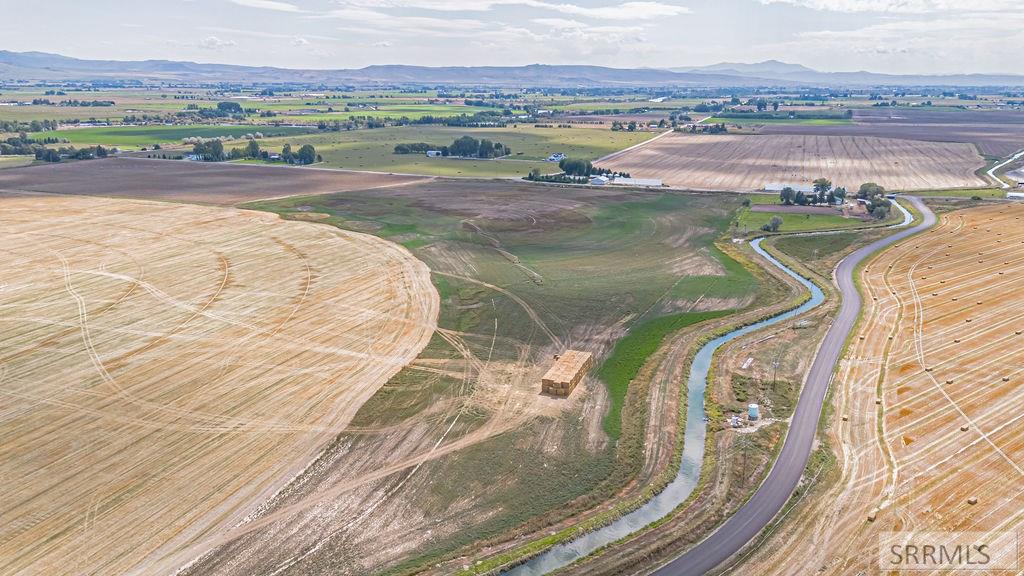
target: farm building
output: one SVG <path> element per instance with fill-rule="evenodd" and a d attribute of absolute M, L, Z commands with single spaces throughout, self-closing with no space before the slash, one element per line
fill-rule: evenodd
<path fill-rule="evenodd" d="M 610 182 L 613 184 L 625 186 L 648 187 L 660 187 L 663 185 L 662 180 L 658 179 L 628 178 L 617 177 Z"/>
<path fill-rule="evenodd" d="M 565 397 L 569 395 L 591 367 L 593 362 L 592 353 L 572 350 L 567 350 L 561 355 L 556 357 L 555 363 L 545 374 L 542 378 L 542 393 Z"/>
<path fill-rule="evenodd" d="M 797 192 L 803 192 L 806 194 L 814 192 L 813 185 L 790 183 L 769 183 L 764 186 L 764 190 L 767 192 L 771 192 L 780 193 L 785 188 L 790 188 Z"/>
<path fill-rule="evenodd" d="M 443 155 L 441 150 L 429 150 L 427 151 L 426 152 L 426 156 L 432 158 L 440 157 Z"/>
<path fill-rule="evenodd" d="M 590 184 L 595 185 L 607 185 L 610 181 L 608 177 L 602 176 L 595 176 L 590 179 Z"/>

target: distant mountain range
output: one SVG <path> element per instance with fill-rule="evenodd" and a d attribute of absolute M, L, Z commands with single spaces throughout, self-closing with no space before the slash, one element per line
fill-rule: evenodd
<path fill-rule="evenodd" d="M 665 69 L 644 68 L 628 69 L 579 65 L 552 65 L 452 67 L 434 67 L 395 65 L 378 65 L 357 69 L 316 70 L 212 64 L 164 60 L 127 61 L 85 60 L 41 52 L 13 52 L 0 50 L 0 81 L 113 81 L 268 84 L 296 84 L 333 86 L 354 85 L 438 84 L 506 87 L 587 87 L 644 86 L 657 87 L 852 86 L 1024 86 L 1024 75 L 995 75 L 973 74 L 942 76 L 914 75 L 910 76 L 890 75 L 867 72 L 821 72 L 799 65 L 771 60 L 754 64 L 726 63 L 700 67 Z"/>
<path fill-rule="evenodd" d="M 864 71 L 848 72 L 822 72 L 801 65 L 782 62 L 775 60 L 768 60 L 754 64 L 734 63 L 721 63 L 709 66 L 669 69 L 681 73 L 711 73 L 742 78 L 759 78 L 770 81 L 804 85 L 833 86 L 961 86 L 966 87 L 989 86 L 1024 86 L 1024 75 L 963 74 L 949 75 L 896 75 L 876 73 Z"/>

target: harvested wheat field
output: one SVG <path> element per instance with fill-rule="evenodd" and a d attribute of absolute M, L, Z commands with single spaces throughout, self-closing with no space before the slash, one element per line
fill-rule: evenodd
<path fill-rule="evenodd" d="M 963 532 L 997 535 L 1024 531 L 1024 308 L 1019 297 L 1024 289 L 1024 205 L 1003 205 L 974 208 L 946 214 L 938 226 L 881 254 L 861 272 L 867 296 L 862 324 L 836 377 L 832 442 L 837 451 L 839 477 L 787 521 L 779 532 L 752 557 L 749 573 L 790 574 L 792 565 L 821 567 L 824 574 L 878 573 L 881 536 L 899 530 L 917 534 Z"/>
<path fill-rule="evenodd" d="M 750 191 L 763 189 L 769 183 L 809 183 L 818 177 L 828 177 L 835 185 L 855 189 L 865 182 L 875 182 L 891 190 L 909 190 L 984 186 L 985 182 L 973 172 L 985 164 L 971 144 L 928 142 L 887 138 L 848 136 L 774 135 L 697 135 L 673 133 L 603 162 L 600 167 L 627 172 L 638 178 L 659 178 L 667 185 L 689 189 Z"/>
<path fill-rule="evenodd" d="M 323 446 L 343 430 L 362 403 L 424 348 L 435 328 L 439 302 L 425 266 L 400 247 L 377 238 L 320 225 L 282 221 L 276 215 L 232 209 L 55 195 L 0 194 L 0 393 L 0 477 L 5 481 L 0 507 L 0 574 L 169 574 L 195 557 L 207 542 L 238 523 L 309 464 Z"/>

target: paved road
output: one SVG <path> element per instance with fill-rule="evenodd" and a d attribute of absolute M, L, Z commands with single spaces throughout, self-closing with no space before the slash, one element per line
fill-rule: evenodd
<path fill-rule="evenodd" d="M 840 309 L 825 337 L 810 369 L 783 447 L 776 462 L 762 485 L 749 501 L 744 505 L 715 532 L 683 555 L 665 565 L 655 572 L 658 576 L 698 576 L 704 574 L 732 557 L 769 524 L 790 498 L 805 469 L 816 434 L 822 408 L 835 367 L 840 357 L 844 345 L 858 318 L 862 302 L 853 280 L 853 273 L 858 265 L 872 253 L 929 227 L 936 223 L 935 215 L 917 198 L 907 198 L 925 218 L 918 225 L 872 243 L 857 250 L 841 261 L 835 272 L 842 298 Z"/>
<path fill-rule="evenodd" d="M 998 183 L 1002 188 L 1007 189 L 1012 187 L 1003 180 L 1003 179 L 996 176 L 995 171 L 1011 163 L 1024 156 L 1024 150 L 1021 150 L 1005 161 L 993 166 L 987 173 L 990 177 Z"/>

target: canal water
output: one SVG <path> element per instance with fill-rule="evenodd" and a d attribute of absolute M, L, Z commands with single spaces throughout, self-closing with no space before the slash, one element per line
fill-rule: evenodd
<path fill-rule="evenodd" d="M 642 506 L 608 525 L 567 543 L 556 546 L 527 562 L 502 573 L 512 576 L 539 576 L 570 564 L 601 547 L 621 539 L 666 516 L 688 498 L 699 481 L 704 454 L 706 431 L 704 401 L 708 374 L 714 354 L 723 345 L 737 338 L 759 329 L 788 320 L 820 305 L 824 300 L 824 294 L 816 285 L 794 272 L 769 254 L 761 247 L 762 237 L 751 242 L 753 249 L 778 268 L 795 279 L 810 291 L 812 297 L 800 306 L 787 312 L 735 330 L 709 341 L 697 353 L 692 363 L 688 379 L 688 402 L 683 452 L 680 468 L 676 477 L 664 490 Z"/>

